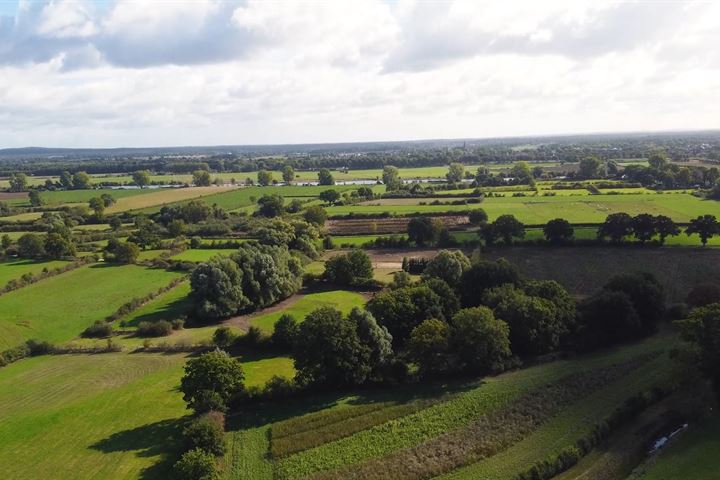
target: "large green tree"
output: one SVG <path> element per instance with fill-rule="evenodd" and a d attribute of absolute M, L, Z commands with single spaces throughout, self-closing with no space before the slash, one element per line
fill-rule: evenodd
<path fill-rule="evenodd" d="M 324 277 L 331 283 L 338 285 L 342 285 L 349 286 L 361 284 L 370 280 L 373 278 L 373 269 L 371 261 L 368 255 L 363 251 L 358 249 L 354 249 L 345 254 L 334 256 L 325 262 L 325 266 Z"/>
<path fill-rule="evenodd" d="M 318 185 L 334 185 L 335 181 L 333 176 L 329 169 L 325 168 L 321 168 L 318 173 Z"/>
<path fill-rule="evenodd" d="M 398 168 L 393 166 L 385 166 L 382 173 L 382 179 L 383 183 L 388 191 L 396 190 L 400 188 L 403 184 L 402 180 L 400 177 L 400 172 Z"/>
<path fill-rule="evenodd" d="M 463 274 L 471 265 L 470 261 L 466 255 L 460 251 L 441 250 L 434 258 L 429 261 L 423 273 L 423 278 L 438 278 L 447 282 L 450 286 L 457 287 L 461 280 Z"/>
<path fill-rule="evenodd" d="M 448 168 L 448 172 L 446 174 L 446 178 L 448 182 L 452 183 L 456 183 L 462 181 L 464 177 L 464 165 L 458 162 L 454 162 L 449 164 Z"/>
<path fill-rule="evenodd" d="M 598 229 L 597 236 L 601 239 L 608 237 L 615 243 L 619 243 L 626 237 L 632 234 L 633 230 L 633 224 L 632 217 L 625 213 L 614 213 L 607 216 L 605 221 Z"/>
<path fill-rule="evenodd" d="M 229 257 L 216 257 L 205 263 L 199 265 L 190 276 L 191 294 L 195 307 L 195 313 L 203 320 L 216 320 L 238 313 L 265 307 L 290 296 L 300 288 L 302 280 L 302 265 L 299 259 L 291 255 L 286 246 L 271 246 L 247 242 Z"/>
<path fill-rule="evenodd" d="M 300 325 L 293 351 L 293 357 L 298 381 L 305 384 L 337 387 L 357 385 L 364 383 L 373 369 L 370 363 L 371 349 L 361 341 L 358 335 L 356 323 L 345 317 L 337 310 L 330 307 L 322 307 L 310 313 Z"/>
<path fill-rule="evenodd" d="M 689 225 L 685 231 L 688 236 L 696 234 L 700 237 L 703 246 L 707 245 L 707 240 L 720 233 L 720 225 L 714 215 L 706 214 L 691 220 Z"/>
<path fill-rule="evenodd" d="M 225 410 L 231 398 L 244 390 L 244 372 L 239 361 L 229 356 L 226 352 L 215 350 L 190 359 L 185 366 L 185 373 L 181 380 L 180 389 L 189 408 L 201 413 L 213 410 Z"/>
<path fill-rule="evenodd" d="M 411 331 L 424 320 L 430 318 L 444 318 L 442 299 L 431 289 L 424 284 L 419 286 L 410 286 L 381 292 L 376 295 L 368 302 L 366 307 L 377 320 L 379 324 L 387 328 L 392 337 L 394 346 L 403 346 Z"/>
<path fill-rule="evenodd" d="M 707 375 L 712 382 L 718 399 L 720 400 L 720 304 L 716 303 L 694 309 L 687 320 L 678 322 L 681 332 L 681 337 L 692 345 L 696 357 L 701 370 Z"/>
<path fill-rule="evenodd" d="M 496 318 L 489 308 L 482 306 L 461 310 L 452 317 L 451 324 L 452 330 L 450 343 L 466 369 L 477 374 L 487 373 L 511 355 L 509 334 L 510 330 L 506 323 Z"/>

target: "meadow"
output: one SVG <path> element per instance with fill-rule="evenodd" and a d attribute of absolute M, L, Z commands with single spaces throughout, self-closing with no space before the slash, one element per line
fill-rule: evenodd
<path fill-rule="evenodd" d="M 229 191 L 233 190 L 233 187 L 225 187 L 212 186 L 208 187 L 172 188 L 148 190 L 149 193 L 141 195 L 133 195 L 121 198 L 113 205 L 105 209 L 108 214 L 121 212 L 147 209 L 152 207 L 158 210 L 162 206 L 199 198 L 203 198 L 210 205 L 214 204 L 207 198 L 218 194 L 218 192 Z"/>
<path fill-rule="evenodd" d="M 172 259 L 176 260 L 192 262 L 204 262 L 218 255 L 231 255 L 236 249 L 228 248 L 223 249 L 205 248 L 200 249 L 188 249 L 173 256 Z"/>
<path fill-rule="evenodd" d="M 332 206 L 327 208 L 329 216 L 342 216 L 350 214 L 375 214 L 386 213 L 396 215 L 405 215 L 415 213 L 437 213 L 468 210 L 482 208 L 487 212 L 490 222 L 502 214 L 512 214 L 523 223 L 531 225 L 543 224 L 554 218 L 563 218 L 573 223 L 602 223 L 609 214 L 622 212 L 634 215 L 641 213 L 649 213 L 655 215 L 665 215 L 677 222 L 686 222 L 700 215 L 711 214 L 720 217 L 720 202 L 702 199 L 687 193 L 627 193 L 616 195 L 590 195 L 586 190 L 583 194 L 550 196 L 496 197 L 487 197 L 479 204 L 455 205 L 430 205 L 434 198 L 396 199 L 385 199 L 362 205 Z"/>
<path fill-rule="evenodd" d="M 179 273 L 133 265 L 111 266 L 95 264 L 64 273 L 0 296 L 0 310 L 3 314 L 0 318 L 0 350 L 7 349 L 31 338 L 56 342 L 67 341 L 77 336 L 94 321 L 103 319 L 133 297 L 142 297 L 178 277 Z"/>
<path fill-rule="evenodd" d="M 297 295 L 289 305 L 281 310 L 268 313 L 259 312 L 259 314 L 250 316 L 250 325 L 258 327 L 265 333 L 272 333 L 273 327 L 276 322 L 282 314 L 288 314 L 294 316 L 298 321 L 302 321 L 306 315 L 318 308 L 325 307 L 333 307 L 338 309 L 347 314 L 354 307 L 359 307 L 365 304 L 365 297 L 358 293 L 341 290 L 331 290 L 322 292 Z"/>
<path fill-rule="evenodd" d="M 0 463 L 4 479 L 110 479 L 167 478 L 177 444 L 172 438 L 178 434 L 177 421 L 188 413 L 177 388 L 185 359 L 183 355 L 134 354 L 119 354 L 46 356 L 27 359 L 0 369 Z"/>
<path fill-rule="evenodd" d="M 36 274 L 41 273 L 44 269 L 51 270 L 65 265 L 69 262 L 60 260 L 39 261 L 23 259 L 10 260 L 0 261 L 0 288 L 4 287 L 9 281 L 17 279 L 26 274 Z"/>
<path fill-rule="evenodd" d="M 158 190 L 142 189 L 118 189 L 100 188 L 102 189 L 78 190 L 67 190 L 45 191 L 41 193 L 41 197 L 47 206 L 55 206 L 80 203 L 85 205 L 92 197 L 99 197 L 104 194 L 108 194 L 118 201 L 131 197 L 158 192 Z"/>

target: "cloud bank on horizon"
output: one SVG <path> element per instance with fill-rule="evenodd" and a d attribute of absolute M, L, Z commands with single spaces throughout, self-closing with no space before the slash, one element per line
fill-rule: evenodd
<path fill-rule="evenodd" d="M 14 14 L 0 14 L 0 147 L 34 145 L 59 146 L 115 146 L 268 143 L 294 143 L 466 137 L 605 131 L 720 128 L 717 112 L 720 95 L 720 8 L 719 2 L 644 1 L 616 2 L 581 0 L 522 1 L 460 0 L 445 2 L 396 1 L 290 2 L 207 0 L 101 1 L 66 0 L 20 1 Z"/>

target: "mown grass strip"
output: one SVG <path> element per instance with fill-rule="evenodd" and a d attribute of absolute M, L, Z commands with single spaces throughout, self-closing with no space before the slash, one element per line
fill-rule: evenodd
<path fill-rule="evenodd" d="M 309 478 L 320 480 L 341 479 L 415 480 L 430 478 L 452 470 L 458 467 L 490 456 L 521 440 L 567 406 L 616 381 L 651 360 L 656 355 L 646 354 L 624 362 L 600 368 L 590 372 L 576 372 L 542 388 L 534 390 L 506 407 L 480 417 L 470 426 L 444 434 L 418 446 L 337 470 L 319 473 Z"/>
<path fill-rule="evenodd" d="M 319 419 L 310 418 L 308 423 L 295 432 L 280 424 L 279 428 L 275 424 L 271 430 L 271 453 L 274 458 L 281 458 L 311 448 L 328 443 L 400 417 L 408 415 L 428 407 L 436 402 L 428 399 L 403 404 L 385 403 L 364 405 L 360 407 L 329 411 Z M 302 417 L 288 421 L 298 420 Z"/>

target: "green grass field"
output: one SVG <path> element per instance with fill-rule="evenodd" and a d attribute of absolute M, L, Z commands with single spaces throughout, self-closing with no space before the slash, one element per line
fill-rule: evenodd
<path fill-rule="evenodd" d="M 108 194 L 118 201 L 122 199 L 155 192 L 158 190 L 142 189 L 106 189 L 76 190 L 71 190 L 45 191 L 41 193 L 41 198 L 45 201 L 48 206 L 60 205 L 78 203 L 87 203 L 92 197 L 99 197 L 104 194 Z"/>
<path fill-rule="evenodd" d="M 67 341 L 77 336 L 94 321 L 103 319 L 133 297 L 141 297 L 165 285 L 172 279 L 178 277 L 178 273 L 132 265 L 120 266 L 90 265 L 56 276 L 0 296 L 0 350 L 14 346 L 25 340 L 33 338 L 55 342 Z"/>
<path fill-rule="evenodd" d="M 318 308 L 325 307 L 333 307 L 338 309 L 347 314 L 355 306 L 361 307 L 365 302 L 365 298 L 361 295 L 357 293 L 340 290 L 331 291 L 309 294 L 301 296 L 298 300 L 280 311 L 253 316 L 250 321 L 251 325 L 256 326 L 266 333 L 271 333 L 275 323 L 283 313 L 289 314 L 295 317 L 297 321 L 302 321 L 306 315 Z"/>
<path fill-rule="evenodd" d="M 702 214 L 712 214 L 720 217 L 720 202 L 701 199 L 689 194 L 681 193 L 672 193 L 668 194 L 641 194 L 586 196 L 524 197 L 486 198 L 480 206 L 488 213 L 490 221 L 502 214 L 512 214 L 522 222 L 528 224 L 543 224 L 554 218 L 563 218 L 573 223 L 602 223 L 610 213 L 624 212 L 633 215 L 648 213 L 655 215 L 666 215 L 678 222 L 686 222 Z"/>
<path fill-rule="evenodd" d="M 178 355 L 141 354 L 105 354 L 101 355 L 72 355 L 39 357 L 23 360 L 0 370 L 0 463 L 2 478 L 22 480 L 45 479 L 157 479 L 167 478 L 169 464 L 174 460 L 176 445 L 172 437 L 177 435 L 176 421 L 189 413 L 177 389 L 186 357 Z"/>
<path fill-rule="evenodd" d="M 188 249 L 172 257 L 172 259 L 177 260 L 193 262 L 203 262 L 207 261 L 211 258 L 220 255 L 229 255 L 236 251 L 233 249 L 219 249 L 206 248 L 202 249 Z"/>
<path fill-rule="evenodd" d="M 18 279 L 25 274 L 36 274 L 41 273 L 44 269 L 51 270 L 65 265 L 69 262 L 63 261 L 38 261 L 23 259 L 0 261 L 0 288 L 4 287 L 10 280 Z"/>
<path fill-rule="evenodd" d="M 645 474 L 632 478 L 639 480 L 673 480 L 677 479 L 710 480 L 720 478 L 720 458 L 718 454 L 720 450 L 720 416 L 716 412 L 711 418 L 706 418 L 692 425 L 690 430 L 684 433 L 674 441 L 654 459 L 650 461 Z"/>
<path fill-rule="evenodd" d="M 584 194 L 573 195 L 512 197 L 512 196 L 485 198 L 481 204 L 455 205 L 429 205 L 434 200 L 429 198 L 409 199 L 386 199 L 363 205 L 332 206 L 327 208 L 329 216 L 341 216 L 351 214 L 372 214 L 387 213 L 397 215 L 408 215 L 414 213 L 436 213 L 469 210 L 479 208 L 484 209 L 488 214 L 490 222 L 502 214 L 511 214 L 525 224 L 543 224 L 554 218 L 563 218 L 573 223 L 602 223 L 610 213 L 624 212 L 633 215 L 648 213 L 655 215 L 666 215 L 678 222 L 686 222 L 700 215 L 711 214 L 720 217 L 720 202 L 698 198 L 688 193 L 638 193 L 615 195 L 589 195 L 586 190 Z M 418 205 L 425 201 L 427 205 Z"/>
<path fill-rule="evenodd" d="M 203 197 L 203 201 L 210 206 L 215 204 L 224 209 L 230 211 L 235 211 L 250 207 L 254 208 L 258 199 L 264 195 L 279 194 L 286 198 L 312 199 L 317 197 L 323 190 L 334 189 L 341 192 L 359 188 L 356 186 L 270 186 L 264 187 L 254 186 L 234 189 L 220 193 L 216 193 Z M 158 206 L 154 208 L 148 208 L 142 211 L 147 213 L 157 210 Z"/>

